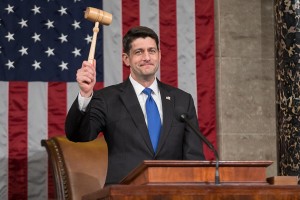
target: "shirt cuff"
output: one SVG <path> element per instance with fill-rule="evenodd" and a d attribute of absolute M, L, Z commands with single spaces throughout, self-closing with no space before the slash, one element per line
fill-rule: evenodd
<path fill-rule="evenodd" d="M 85 97 L 81 96 L 80 91 L 78 97 L 79 110 L 83 112 L 85 112 L 86 109 L 88 105 L 92 98 L 93 94 L 89 97 Z"/>

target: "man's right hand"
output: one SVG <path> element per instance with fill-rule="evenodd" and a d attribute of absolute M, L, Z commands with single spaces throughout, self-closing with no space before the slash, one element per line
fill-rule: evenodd
<path fill-rule="evenodd" d="M 93 64 L 87 61 L 83 61 L 81 68 L 77 70 L 76 79 L 80 88 L 80 92 L 81 96 L 85 97 L 89 97 L 92 95 L 94 86 L 96 82 L 96 60 L 94 60 Z"/>

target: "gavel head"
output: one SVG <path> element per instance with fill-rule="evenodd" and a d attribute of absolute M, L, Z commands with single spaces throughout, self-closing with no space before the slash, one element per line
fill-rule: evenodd
<path fill-rule="evenodd" d="M 109 13 L 102 10 L 90 7 L 87 7 L 84 15 L 85 19 L 87 19 L 94 22 L 98 22 L 103 25 L 110 25 L 110 24 L 112 21 L 112 14 Z"/>

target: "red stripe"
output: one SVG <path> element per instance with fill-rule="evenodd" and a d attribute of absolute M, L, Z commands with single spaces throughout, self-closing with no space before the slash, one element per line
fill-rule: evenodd
<path fill-rule="evenodd" d="M 123 35 L 125 35 L 127 31 L 131 28 L 140 24 L 139 15 L 139 10 L 140 4 L 139 6 L 139 1 L 135 0 L 122 0 L 122 25 L 123 25 L 122 29 Z M 129 67 L 128 67 L 123 64 L 123 80 L 127 79 L 130 73 Z"/>
<path fill-rule="evenodd" d="M 28 131 L 27 125 L 28 99 L 28 82 L 9 82 L 9 109 L 8 120 L 9 142 L 8 146 L 9 156 L 9 171 L 8 180 L 9 184 L 8 188 L 9 194 L 9 199 L 27 199 L 27 173 L 28 169 L 27 162 L 28 161 L 27 146 L 28 140 L 27 142 Z"/>
<path fill-rule="evenodd" d="M 58 135 L 63 135 L 65 134 L 64 127 L 65 119 L 67 111 L 67 90 L 66 83 L 64 82 L 51 82 L 49 83 L 48 84 L 48 137 L 52 137 Z"/>
<path fill-rule="evenodd" d="M 101 89 L 104 87 L 104 83 L 102 82 L 96 82 L 95 86 L 94 87 L 94 91 Z"/>
<path fill-rule="evenodd" d="M 203 133 L 213 144 L 217 149 L 216 142 L 216 123 L 215 80 L 214 38 L 214 1 L 200 0 L 195 1 L 196 21 L 196 56 L 197 86 L 198 112 L 198 116 L 200 124 L 200 128 Z M 204 147 L 204 152 L 206 156 L 206 159 L 210 160 L 214 159 L 213 153 L 206 147 Z"/>
<path fill-rule="evenodd" d="M 160 45 L 162 57 L 160 70 L 161 80 L 162 81 L 175 87 L 179 86 L 177 78 L 178 76 L 177 63 L 177 32 L 176 9 L 176 0 L 160 0 L 159 8 L 160 24 L 160 40 L 161 44 Z"/>
<path fill-rule="evenodd" d="M 48 136 L 49 138 L 57 135 L 65 135 L 64 126 L 67 109 L 67 86 L 65 82 L 52 82 L 48 83 Z M 49 198 L 54 198 L 54 184 L 51 172 L 49 167 L 49 172 L 50 172 L 48 177 L 49 181 L 48 188 L 48 192 Z"/>

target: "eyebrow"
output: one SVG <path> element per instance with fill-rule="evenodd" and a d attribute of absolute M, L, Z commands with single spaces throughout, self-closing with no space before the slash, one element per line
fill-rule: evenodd
<path fill-rule="evenodd" d="M 138 48 L 136 49 L 132 49 L 133 52 L 141 50 L 142 51 L 146 50 L 143 48 Z M 150 47 L 145 49 L 150 50 L 154 50 L 152 49 L 158 50 L 156 47 Z"/>

